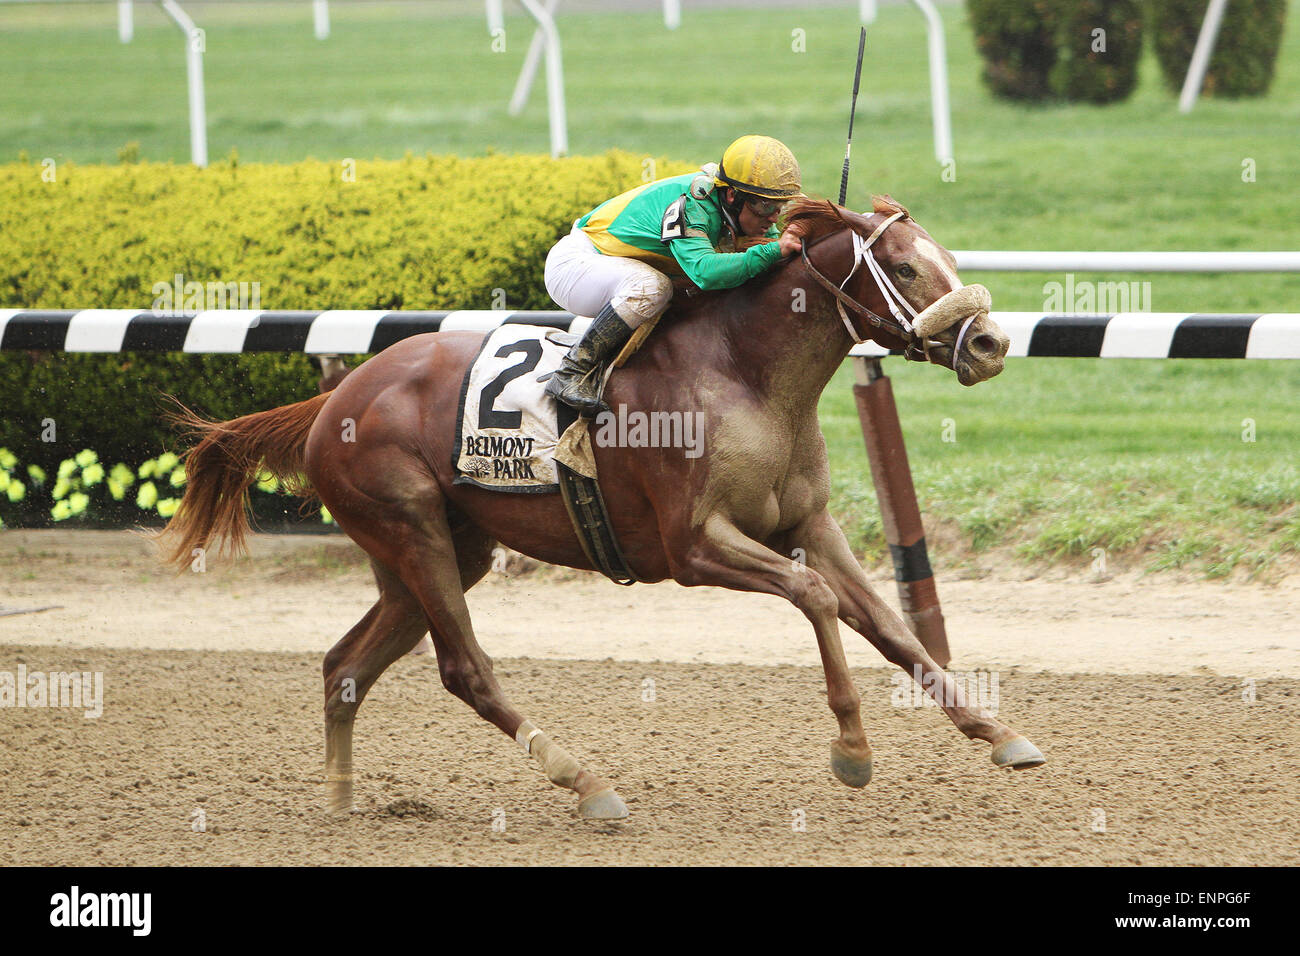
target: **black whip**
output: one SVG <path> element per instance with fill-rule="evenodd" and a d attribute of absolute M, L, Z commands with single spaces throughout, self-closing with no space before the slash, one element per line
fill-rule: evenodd
<path fill-rule="evenodd" d="M 850 161 L 852 134 L 862 66 L 866 34 L 865 27 L 861 27 L 859 45 L 852 94 L 851 107 L 846 148 L 839 194 L 839 205 L 843 206 L 846 200 Z"/>

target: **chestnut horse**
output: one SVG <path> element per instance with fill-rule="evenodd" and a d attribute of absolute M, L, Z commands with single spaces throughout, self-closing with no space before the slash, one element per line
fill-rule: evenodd
<path fill-rule="evenodd" d="M 914 355 L 954 370 L 968 386 L 1000 372 L 1009 341 L 988 316 L 988 290 L 960 284 L 954 258 L 887 197 L 867 216 L 812 199 L 796 201 L 786 216 L 804 238 L 805 251 L 739 288 L 679 299 L 641 349 L 607 381 L 605 396 L 613 407 L 702 413 L 706 438 L 703 456 L 690 458 L 678 448 L 594 447 L 603 494 L 626 559 L 638 579 L 780 594 L 812 623 L 840 736 L 831 743 L 831 770 L 846 785 L 862 788 L 871 777 L 872 755 L 841 644 L 838 620 L 862 635 L 890 661 L 917 677 L 962 733 L 993 744 L 992 761 L 1002 767 L 1033 767 L 1045 759 L 1030 742 L 971 701 L 874 590 L 828 510 L 830 468 L 817 416 L 818 398 L 859 334 L 894 350 L 912 346 Z M 377 677 L 430 633 L 444 686 L 537 758 L 550 781 L 577 792 L 580 817 L 622 819 L 628 810 L 612 787 L 560 748 L 508 701 L 474 635 L 464 593 L 487 573 L 496 542 L 545 562 L 592 570 L 559 494 L 506 494 L 452 481 L 459 387 L 483 340 L 480 332 L 438 332 L 405 338 L 356 368 L 335 390 L 296 404 L 216 424 L 188 414 L 181 418 L 200 438 L 186 456 L 187 491 L 164 535 L 177 567 L 189 563 L 193 549 L 222 541 L 239 552 L 247 529 L 247 488 L 265 470 L 320 497 L 342 529 L 370 555 L 381 594 L 371 609 L 327 654 L 323 663 L 328 807 L 339 812 L 353 805 L 352 729 L 358 707 Z M 916 321 L 889 321 L 903 305 Z"/>

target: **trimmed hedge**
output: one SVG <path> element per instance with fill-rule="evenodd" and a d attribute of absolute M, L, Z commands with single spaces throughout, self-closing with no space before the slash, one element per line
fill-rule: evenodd
<path fill-rule="evenodd" d="M 1286 0 L 1233 0 L 1227 6 L 1201 94 L 1207 96 L 1237 97 L 1263 95 L 1270 87 L 1281 42 L 1286 11 Z M 1181 91 L 1208 5 L 1209 0 L 1150 0 L 1149 15 L 1155 38 L 1155 50 L 1167 87 L 1176 92 Z"/>
<path fill-rule="evenodd" d="M 1104 103 L 1126 99 L 1136 87 L 1142 47 L 1143 13 L 1140 0 L 1074 0 L 1058 6 L 1054 28 L 1056 61 L 1049 73 L 1049 87 L 1055 95 L 1068 100 Z M 1105 32 L 1100 37 L 1093 34 L 1099 29 Z"/>
<path fill-rule="evenodd" d="M 1057 61 L 1053 32 L 1053 0 L 968 0 L 968 9 L 978 49 L 984 62 L 982 78 L 994 95 L 1015 100 L 1041 100 L 1052 96 L 1048 76 Z"/>
<path fill-rule="evenodd" d="M 204 170 L 168 164 L 58 168 L 56 183 L 42 182 L 40 165 L 0 165 L 0 232 L 19 240 L 0 244 L 0 298 L 6 306 L 137 308 L 151 305 L 153 285 L 179 274 L 203 282 L 259 282 L 264 309 L 340 308 L 419 309 L 491 307 L 492 289 L 504 289 L 507 308 L 550 308 L 541 278 L 545 254 L 576 218 L 597 203 L 642 181 L 642 157 L 613 152 L 601 157 L 555 160 L 537 156 L 440 157 L 356 163 L 356 182 L 343 182 L 338 164 L 310 161 L 287 165 L 242 165 L 229 161 Z M 658 176 L 686 171 L 688 166 L 659 162 Z"/>
<path fill-rule="evenodd" d="M 1140 0 L 967 0 L 978 49 L 984 61 L 983 80 L 995 95 L 1010 99 L 1030 101 L 1057 99 L 1102 103 L 1124 99 L 1135 89 L 1141 52 L 1143 13 Z M 1101 38 L 1093 32 L 1104 30 L 1104 49 Z"/>
<path fill-rule="evenodd" d="M 25 465 L 9 450 L 0 446 L 0 530 L 10 525 L 33 527 L 69 522 L 78 527 L 117 528 L 128 526 L 159 527 L 176 512 L 187 480 L 179 455 L 168 452 L 134 467 L 122 461 L 111 465 L 101 461 L 91 448 L 61 461 L 56 472 L 49 472 L 37 465 Z M 281 496 L 281 485 L 273 475 L 261 475 L 250 490 L 250 508 L 259 526 L 294 526 L 295 530 L 327 530 L 334 520 L 319 502 L 298 502 Z"/>
<path fill-rule="evenodd" d="M 41 166 L 23 163 L 0 165 L 0 308 L 151 308 L 155 282 L 172 283 L 175 273 L 200 282 L 258 282 L 262 309 L 442 309 L 469 308 L 554 309 L 541 281 L 545 255 L 576 218 L 601 201 L 642 181 L 644 158 L 613 151 L 603 156 L 557 160 L 535 156 L 441 157 L 356 163 L 356 182 L 343 182 L 340 165 L 311 161 L 288 165 L 240 165 L 232 160 L 203 170 L 164 163 L 103 167 L 60 166 L 54 183 L 43 182 Z M 107 461 L 140 462 L 176 445 L 175 435 L 161 423 L 159 392 L 171 393 L 199 412 L 224 419 L 304 399 L 315 393 L 317 374 L 305 355 L 193 355 L 0 353 L 0 442 L 24 463 L 50 470 L 87 447 Z M 688 171 L 690 166 L 660 160 L 652 171 L 657 177 Z M 46 419 L 55 424 L 55 442 L 41 441 Z"/>

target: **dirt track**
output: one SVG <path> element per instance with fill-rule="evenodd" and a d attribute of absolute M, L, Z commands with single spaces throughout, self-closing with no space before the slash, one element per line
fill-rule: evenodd
<path fill-rule="evenodd" d="M 1000 716 L 1033 739 L 1050 758 L 1046 768 L 1014 774 L 994 769 L 986 745 L 967 742 L 935 708 L 893 707 L 892 668 L 854 668 L 877 771 L 868 789 L 851 792 L 829 775 L 827 746 L 835 730 L 819 669 L 774 661 L 787 644 L 814 651 L 802 619 L 777 606 L 745 618 L 697 593 L 689 626 L 637 653 L 643 629 L 683 626 L 682 620 L 645 621 L 647 610 L 688 595 L 558 577 L 486 582 L 475 611 L 507 692 L 534 721 L 619 788 L 633 813 L 627 823 L 595 826 L 576 820 L 572 795 L 551 786 L 521 750 L 441 689 L 431 657 L 407 657 L 392 668 L 368 698 L 357 724 L 358 814 L 334 821 L 322 812 L 320 653 L 366 608 L 372 592 L 364 566 L 320 554 L 321 542 L 280 539 L 259 548 L 260 558 L 196 582 L 158 577 L 139 544 L 120 535 L 0 533 L 0 607 L 62 602 L 64 610 L 0 617 L 0 669 L 103 671 L 105 703 L 99 720 L 68 709 L 0 709 L 0 864 L 695 863 L 734 864 L 1296 864 L 1300 859 L 1297 720 L 1300 686 L 1288 662 L 1294 652 L 1293 591 L 1191 584 L 1047 582 L 1058 597 L 1035 609 L 1027 599 L 1005 613 L 1038 619 L 1042 644 L 1055 646 L 1074 623 L 1061 609 L 1092 606 L 1087 587 L 1135 588 L 1157 612 L 1146 618 L 1140 601 L 1122 611 L 1132 643 L 1153 638 L 1188 588 L 1201 596 L 1178 625 L 1186 634 L 1160 657 L 1170 674 L 1112 673 L 1104 650 L 1096 665 L 1052 670 L 1054 658 L 1086 665 L 1088 648 L 1071 646 L 1027 667 L 1012 666 L 996 643 L 1009 626 L 966 624 L 952 633 L 963 665 L 998 668 Z M 566 625 L 540 595 L 571 595 L 568 614 L 589 634 L 609 633 L 616 660 L 523 659 L 501 649 L 508 613 L 514 627 L 556 642 Z M 1238 644 L 1202 635 L 1234 601 L 1272 611 L 1272 645 L 1249 627 Z M 692 661 L 695 648 L 715 644 L 759 658 L 761 666 Z M 275 651 L 209 649 L 251 628 Z M 944 583 L 950 623 L 961 620 L 961 582 Z M 1205 661 L 1243 659 L 1257 666 L 1214 673 Z M 596 587 L 605 608 L 571 606 Z M 1256 701 L 1243 701 L 1243 675 L 1256 677 Z M 987 594 L 1014 581 L 969 581 Z M 643 700 L 644 679 L 654 679 L 655 700 Z M 311 652 L 280 649 L 311 638 Z M 191 829 L 200 808 L 207 832 Z"/>

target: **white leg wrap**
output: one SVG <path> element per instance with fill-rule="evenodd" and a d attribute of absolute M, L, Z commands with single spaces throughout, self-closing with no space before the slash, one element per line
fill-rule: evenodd
<path fill-rule="evenodd" d="M 572 789 L 581 768 L 578 762 L 529 721 L 525 720 L 517 730 L 516 739 L 526 750 L 538 759 L 549 780 L 557 785 Z"/>

